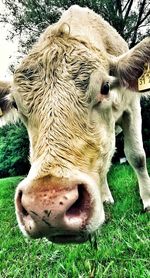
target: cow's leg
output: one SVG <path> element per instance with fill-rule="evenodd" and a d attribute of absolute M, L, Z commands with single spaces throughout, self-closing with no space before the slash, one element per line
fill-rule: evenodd
<path fill-rule="evenodd" d="M 143 144 L 141 130 L 141 111 L 139 102 L 138 101 L 134 107 L 132 107 L 132 112 L 125 112 L 123 116 L 122 122 L 122 126 L 124 134 L 124 148 L 126 157 L 128 161 L 131 165 L 135 171 L 138 180 L 139 186 L 140 194 L 143 204 L 145 210 L 150 211 L 150 178 L 147 171 L 146 163 L 146 159 L 145 152 L 143 148 Z"/>
<path fill-rule="evenodd" d="M 107 176 L 104 180 L 104 182 L 103 182 L 101 187 L 102 201 L 108 203 L 112 204 L 114 203 L 114 199 L 113 198 L 110 190 L 108 185 L 107 178 Z"/>

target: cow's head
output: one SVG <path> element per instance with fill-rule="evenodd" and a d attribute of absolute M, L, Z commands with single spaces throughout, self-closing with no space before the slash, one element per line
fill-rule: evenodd
<path fill-rule="evenodd" d="M 133 49 L 121 56 L 116 58 L 107 55 L 84 41 L 72 37 L 68 32 L 56 30 L 54 26 L 50 34 L 46 34 L 23 61 L 14 74 L 14 79 L 11 85 L 0 84 L 0 96 L 1 118 L 2 125 L 12 117 L 19 117 L 27 128 L 30 141 L 30 156 L 31 168 L 27 177 L 18 185 L 15 201 L 17 218 L 20 228 L 24 234 L 36 238 L 45 236 L 50 240 L 56 242 L 81 242 L 87 240 L 88 234 L 95 231 L 104 221 L 104 213 L 101 195 L 101 188 L 108 170 L 115 145 L 115 118 L 113 114 L 118 96 L 117 89 L 122 90 L 130 95 L 128 89 L 136 90 L 137 79 L 142 73 L 144 64 L 150 55 L 149 38 L 143 41 Z"/>

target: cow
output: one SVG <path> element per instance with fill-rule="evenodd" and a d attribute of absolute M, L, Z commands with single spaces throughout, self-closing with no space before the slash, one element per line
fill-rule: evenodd
<path fill-rule="evenodd" d="M 140 194 L 143 204 L 144 210 L 150 211 L 150 178 L 147 171 L 145 154 L 142 141 L 141 130 L 140 94 L 138 92 L 138 78 L 143 74 L 144 66 L 150 59 L 150 37 L 146 38 L 130 50 L 124 40 L 113 27 L 100 16 L 88 8 L 82 8 L 76 5 L 64 12 L 58 22 L 48 27 L 16 69 L 13 75 L 13 80 L 10 84 L 0 83 L 0 97 L 1 125 L 20 119 L 27 129 L 30 142 L 30 159 L 31 167 L 27 176 L 17 187 L 15 197 L 16 214 L 19 226 L 23 234 L 32 238 L 40 238 L 45 237 L 52 242 L 61 243 L 67 243 L 71 242 L 80 243 L 84 242 L 105 222 L 105 216 L 103 202 L 114 203 L 107 181 L 107 175 L 115 149 L 115 130 L 119 127 L 123 130 L 124 138 L 124 149 L 126 157 L 136 173 L 138 181 Z"/>

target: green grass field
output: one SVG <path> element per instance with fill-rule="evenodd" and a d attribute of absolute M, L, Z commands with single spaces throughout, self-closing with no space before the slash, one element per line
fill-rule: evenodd
<path fill-rule="evenodd" d="M 90 278 L 94 277 L 103 278 L 107 277 L 114 278 L 146 278 L 150 277 L 150 215 L 142 212 L 142 207 L 139 196 L 138 191 L 137 181 L 131 168 L 127 165 L 116 165 L 112 167 L 109 176 L 109 184 L 115 200 L 115 204 L 110 206 L 105 206 L 106 216 L 106 222 L 96 236 L 90 241 L 81 245 L 69 244 L 71 245 L 59 245 L 53 244 L 45 240 L 31 240 L 24 238 L 18 228 L 15 216 L 14 202 L 13 202 L 15 187 L 21 178 L 17 177 L 4 179 L 0 179 L 0 277 L 36 278 L 84 278 Z"/>

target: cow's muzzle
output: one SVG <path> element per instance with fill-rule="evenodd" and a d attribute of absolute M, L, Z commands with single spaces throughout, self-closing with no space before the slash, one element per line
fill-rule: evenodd
<path fill-rule="evenodd" d="M 19 186 L 16 193 L 16 211 L 19 225 L 23 233 L 33 238 L 46 237 L 51 241 L 61 243 L 76 242 L 80 243 L 86 241 L 91 230 L 93 216 L 95 213 L 95 199 L 89 190 L 87 184 L 74 181 L 72 182 L 64 179 L 52 178 L 46 177 L 46 178 L 37 180 L 26 186 Z M 100 222 L 104 221 L 104 214 L 102 209 Z"/>

